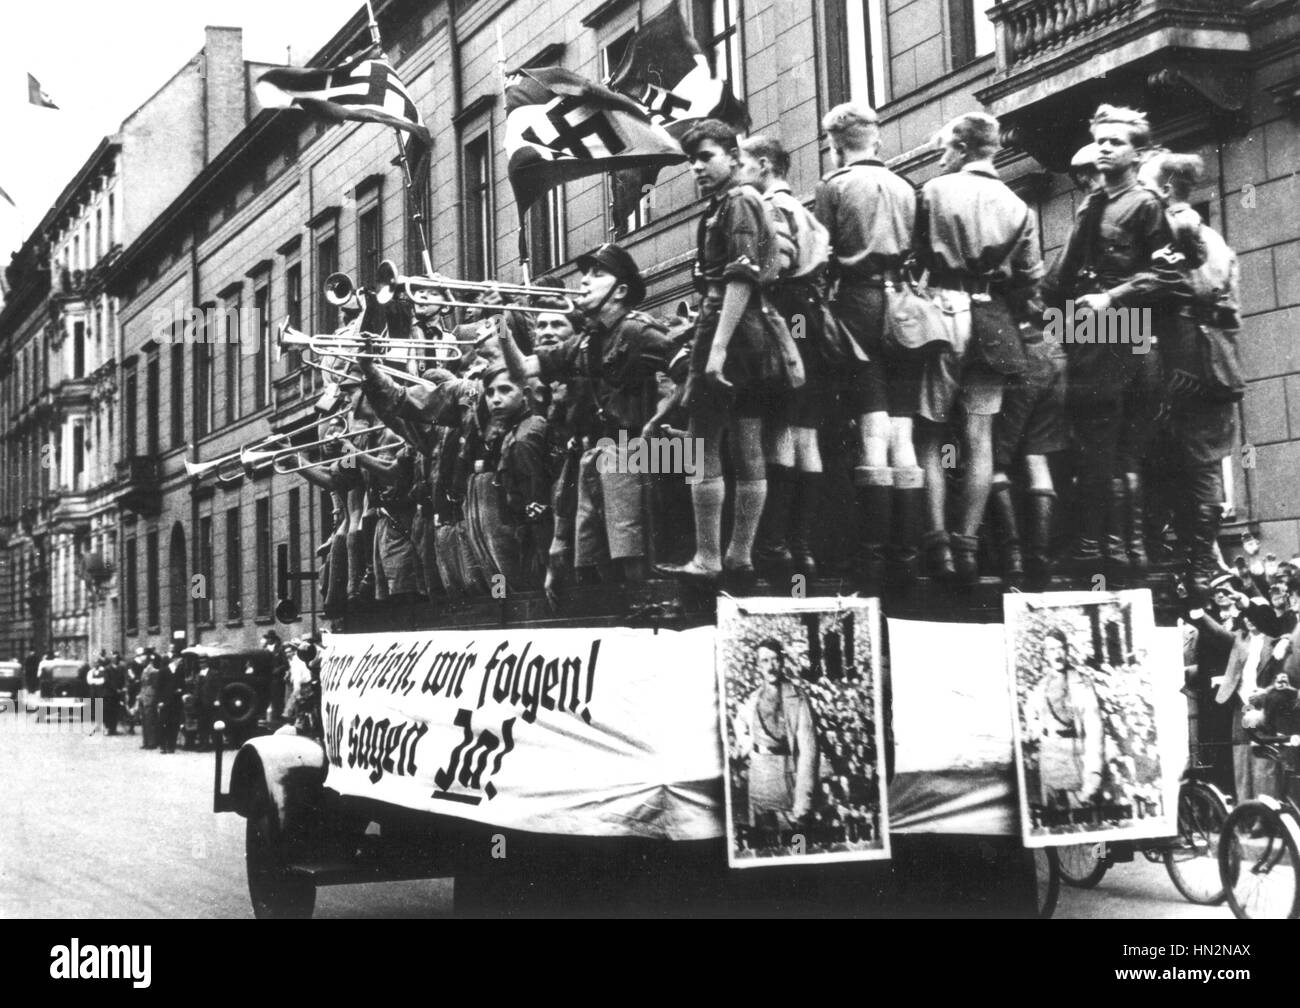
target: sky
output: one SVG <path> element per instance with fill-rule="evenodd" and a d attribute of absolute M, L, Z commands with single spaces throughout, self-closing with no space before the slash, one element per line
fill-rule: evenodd
<path fill-rule="evenodd" d="M 172 0 L 29 0 L 7 5 L 0 38 L 0 187 L 18 204 L 16 209 L 0 198 L 0 267 L 8 260 L 96 146 L 203 46 L 205 25 L 242 26 L 245 59 L 273 63 L 304 64 L 362 4 L 364 0 L 206 0 L 194 4 Z M 51 110 L 27 104 L 27 73 L 33 74 L 60 110 Z"/>

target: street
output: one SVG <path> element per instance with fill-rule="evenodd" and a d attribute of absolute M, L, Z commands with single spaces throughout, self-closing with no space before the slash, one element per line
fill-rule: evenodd
<path fill-rule="evenodd" d="M 213 754 L 178 751 L 174 756 L 141 750 L 139 735 L 88 735 L 85 728 L 35 726 L 8 713 L 0 716 L 0 810 L 0 918 L 251 918 L 243 860 L 244 820 L 234 814 L 214 815 L 211 810 Z M 1181 900 L 1162 867 L 1139 856 L 1131 863 L 1114 865 L 1094 891 L 1062 887 L 1056 918 L 1111 919 L 1231 919 L 1227 907 L 1198 907 Z M 424 881 L 321 888 L 314 916 L 326 918 L 442 917 L 451 911 L 451 881 Z"/>

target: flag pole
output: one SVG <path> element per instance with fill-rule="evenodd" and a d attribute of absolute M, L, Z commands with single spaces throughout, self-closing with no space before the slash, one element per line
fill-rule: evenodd
<path fill-rule="evenodd" d="M 518 250 L 523 287 L 531 286 L 530 269 L 530 253 L 527 236 L 524 213 L 519 209 L 518 213 L 519 227 Z M 507 77 L 505 53 L 501 26 L 498 20 L 495 27 L 498 66 L 501 90 L 504 102 L 507 86 Z"/>
<path fill-rule="evenodd" d="M 411 220 L 419 242 L 423 269 L 426 275 L 431 275 L 433 271 L 430 249 L 426 233 L 420 200 L 414 195 L 414 185 L 402 131 L 394 128 L 394 134 L 398 149 L 397 162 L 401 170 L 408 201 L 412 208 Z M 381 36 L 374 10 L 372 0 L 366 0 L 369 33 L 373 45 L 383 51 Z"/>

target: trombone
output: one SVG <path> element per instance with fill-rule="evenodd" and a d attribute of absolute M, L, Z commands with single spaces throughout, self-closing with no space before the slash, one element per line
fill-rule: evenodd
<path fill-rule="evenodd" d="M 301 347 L 322 358 L 334 358 L 348 366 L 357 364 L 367 344 L 365 339 L 359 337 L 305 334 L 291 328 L 286 318 L 277 335 L 277 352 L 282 354 L 286 347 Z M 405 340 L 391 340 L 386 337 L 377 337 L 381 345 L 378 349 L 389 349 L 395 344 L 397 349 L 409 349 L 411 345 L 424 350 L 445 351 L 442 355 L 415 354 L 407 359 L 422 363 L 447 363 L 460 360 L 464 353 L 449 341 Z M 303 363 L 338 379 L 340 385 L 357 385 L 362 379 L 358 373 L 337 368 L 318 360 L 303 356 Z M 436 384 L 402 369 L 388 364 L 374 362 L 375 369 L 397 381 L 429 388 L 437 388 Z"/>
<path fill-rule="evenodd" d="M 396 264 L 384 259 L 377 268 L 375 298 L 381 305 L 390 302 L 400 290 L 413 304 L 446 308 L 497 309 L 536 313 L 559 312 L 569 313 L 576 310 L 570 291 L 566 288 L 541 287 L 493 282 L 483 282 L 451 279 L 438 274 L 431 276 L 404 276 L 398 274 Z M 485 294 L 494 289 L 504 298 L 512 299 L 511 303 L 487 306 L 481 302 L 462 300 L 453 295 L 457 291 Z M 526 299 L 539 297 L 551 298 L 560 301 L 562 305 L 547 307 L 528 304 Z"/>
<path fill-rule="evenodd" d="M 285 475 L 324 465 L 332 464 L 359 455 L 376 454 L 390 449 L 400 442 L 391 442 L 368 449 L 358 449 L 338 456 L 322 458 L 314 461 L 302 462 L 285 469 L 280 466 L 280 462 L 315 448 L 320 448 L 348 439 L 389 430 L 384 423 L 354 431 L 342 431 L 298 445 L 288 444 L 277 448 L 253 446 L 245 447 L 239 454 L 241 468 L 252 470 L 270 464 L 275 473 Z M 276 439 L 285 440 L 289 435 L 278 435 Z"/>
<path fill-rule="evenodd" d="M 236 482 L 245 475 L 245 467 L 241 460 L 245 452 L 263 450 L 272 442 L 290 439 L 333 419 L 344 418 L 352 409 L 352 403 L 345 403 L 341 408 L 308 418 L 298 425 L 280 434 L 272 434 L 234 452 L 207 461 L 193 462 L 187 458 L 182 461 L 188 476 L 201 480 L 214 473 L 219 484 Z"/>

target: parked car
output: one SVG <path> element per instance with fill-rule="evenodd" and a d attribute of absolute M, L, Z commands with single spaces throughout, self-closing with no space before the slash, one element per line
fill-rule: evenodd
<path fill-rule="evenodd" d="M 60 699 L 86 699 L 89 695 L 86 676 L 89 667 L 87 663 L 71 659 L 47 659 L 40 662 L 38 674 L 41 698 L 45 700 Z"/>
<path fill-rule="evenodd" d="M 24 689 L 24 676 L 21 663 L 17 661 L 0 661 L 0 697 L 10 697 L 16 704 L 19 699 L 19 695 Z"/>
<path fill-rule="evenodd" d="M 262 649 L 244 649 L 220 645 L 193 645 L 182 652 L 183 665 L 181 679 L 183 716 L 182 741 L 185 748 L 206 748 L 209 744 L 229 742 L 237 746 L 261 732 L 261 719 L 269 704 L 274 655 Z M 216 720 L 225 724 L 225 739 L 216 739 L 212 726 Z"/>

